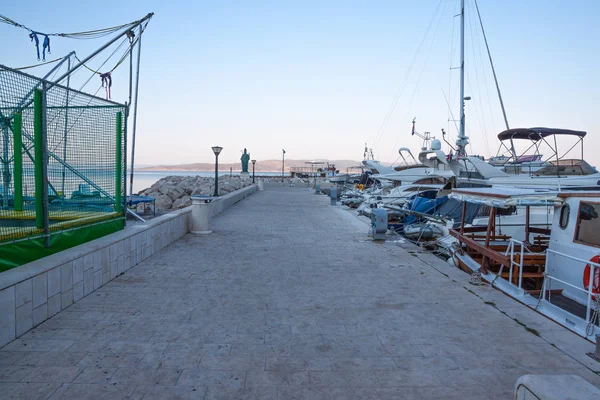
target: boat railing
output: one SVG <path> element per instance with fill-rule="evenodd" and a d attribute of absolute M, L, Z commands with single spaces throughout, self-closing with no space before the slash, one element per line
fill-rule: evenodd
<path fill-rule="evenodd" d="M 541 300 L 551 302 L 551 282 L 554 281 L 567 286 L 581 292 L 585 293 L 586 297 L 586 317 L 585 319 L 586 323 L 590 323 L 591 314 L 595 305 L 592 305 L 593 298 L 599 294 L 594 293 L 594 280 L 596 268 L 600 268 L 600 264 L 563 253 L 554 250 L 548 249 L 546 254 L 565 258 L 574 261 L 589 265 L 590 267 L 590 285 L 586 288 L 582 288 L 560 279 L 549 274 L 548 263 L 551 257 L 546 257 L 546 270 L 544 282 L 542 289 L 542 296 Z"/>
<path fill-rule="evenodd" d="M 502 274 L 505 267 L 509 269 L 507 282 L 525 293 L 525 289 L 523 287 L 523 274 L 526 267 L 538 265 L 541 270 L 540 260 L 532 260 L 534 264 L 525 263 L 529 256 L 541 256 L 546 257 L 546 252 L 536 252 L 530 251 L 530 244 L 510 237 L 509 242 L 504 254 L 507 260 L 507 264 L 503 264 L 497 274 L 497 277 L 502 278 Z M 537 275 L 527 275 L 528 277 L 537 278 Z M 538 272 L 541 279 L 544 276 L 542 272 Z M 546 264 L 546 260 L 544 260 L 544 265 Z"/>
<path fill-rule="evenodd" d="M 507 250 L 507 255 L 510 254 L 509 282 L 513 283 L 512 282 L 513 272 L 513 268 L 517 265 L 519 273 L 518 280 L 518 288 L 522 290 L 522 279 L 524 259 L 524 251 L 525 247 L 524 243 L 518 240 L 511 238 Z M 520 256 L 519 259 L 519 263 L 515 262 L 515 244 L 519 244 L 519 252 Z M 501 275 L 501 270 L 499 274 Z"/>

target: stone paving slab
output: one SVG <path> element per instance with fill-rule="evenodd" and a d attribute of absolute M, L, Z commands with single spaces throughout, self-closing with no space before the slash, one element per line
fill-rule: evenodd
<path fill-rule="evenodd" d="M 330 207 L 328 197 L 315 195 L 307 188 L 271 185 L 229 209 L 213 221 L 213 234 L 205 238 L 188 235 L 8 345 L 0 350 L 0 391 L 2 398 L 77 399 L 435 399 L 511 399 L 516 378 L 527 373 L 576 374 L 600 386 L 599 365 L 583 354 L 594 346 L 490 287 L 471 287 L 465 274 L 402 240 L 376 244 L 368 239 L 365 221 L 340 207 Z M 527 331 L 516 319 L 537 332 Z"/>

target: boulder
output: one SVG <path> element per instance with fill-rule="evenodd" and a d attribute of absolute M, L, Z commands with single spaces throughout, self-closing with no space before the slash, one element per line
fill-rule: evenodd
<path fill-rule="evenodd" d="M 156 199 L 156 203 L 155 201 L 157 211 L 166 211 L 170 209 L 173 203 L 172 199 L 168 196 L 164 194 L 160 194 L 154 198 Z"/>
<path fill-rule="evenodd" d="M 170 187 L 165 194 L 171 198 L 174 201 L 185 195 L 186 193 L 181 187 L 175 186 L 174 187 Z"/>
<path fill-rule="evenodd" d="M 211 184 L 205 184 L 201 186 L 196 188 L 192 193 L 192 195 L 212 195 L 214 192 L 214 186 Z"/>
<path fill-rule="evenodd" d="M 172 205 L 172 209 L 179 209 L 187 207 L 191 205 L 192 203 L 190 196 L 186 195 L 174 201 Z"/>
<path fill-rule="evenodd" d="M 174 186 L 168 183 L 165 183 L 157 188 L 159 193 L 166 195 L 170 189 L 174 188 Z"/>

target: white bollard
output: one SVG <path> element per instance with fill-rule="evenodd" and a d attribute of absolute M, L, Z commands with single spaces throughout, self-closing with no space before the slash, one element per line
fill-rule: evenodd
<path fill-rule="evenodd" d="M 258 182 L 258 189 L 259 191 L 263 191 L 264 189 L 264 181 L 263 179 L 259 179 Z"/>
<path fill-rule="evenodd" d="M 191 196 L 192 204 L 192 208 L 191 233 L 197 235 L 207 235 L 211 233 L 210 225 L 212 202 L 213 198 L 209 196 Z"/>

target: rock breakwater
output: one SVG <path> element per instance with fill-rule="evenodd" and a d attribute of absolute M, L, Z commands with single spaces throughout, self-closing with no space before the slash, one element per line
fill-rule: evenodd
<path fill-rule="evenodd" d="M 154 183 L 152 186 L 141 191 L 137 194 L 153 197 L 156 201 L 156 212 L 165 212 L 184 208 L 191 205 L 191 196 L 196 195 L 214 195 L 214 178 L 203 177 L 199 176 L 167 176 Z M 253 184 L 251 180 L 243 180 L 238 176 L 219 176 L 219 195 L 224 195 Z M 144 205 L 140 204 L 139 212 L 144 212 Z"/>

